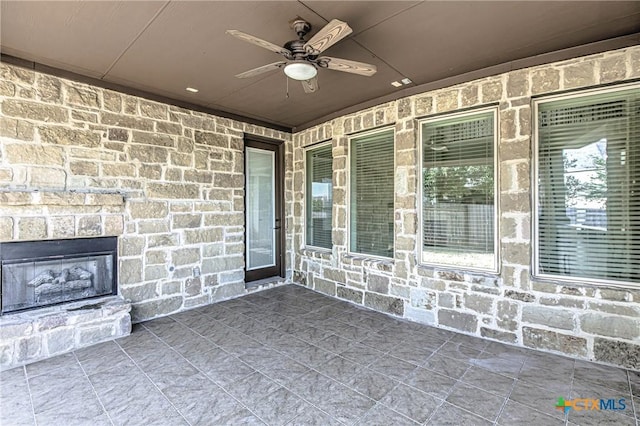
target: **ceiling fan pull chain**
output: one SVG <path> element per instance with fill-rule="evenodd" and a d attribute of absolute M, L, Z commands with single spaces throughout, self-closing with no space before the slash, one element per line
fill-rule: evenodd
<path fill-rule="evenodd" d="M 289 80 L 288 76 L 285 76 L 286 80 L 286 99 L 290 98 L 289 97 Z"/>

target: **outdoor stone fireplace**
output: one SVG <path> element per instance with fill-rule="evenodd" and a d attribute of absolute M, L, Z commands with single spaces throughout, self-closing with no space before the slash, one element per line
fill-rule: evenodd
<path fill-rule="evenodd" d="M 2 191 L 0 198 L 0 369 L 6 369 L 36 361 L 108 340 L 128 335 L 131 329 L 131 304 L 120 295 L 118 255 L 123 226 L 124 198 L 121 194 L 63 191 Z"/>
<path fill-rule="evenodd" d="M 101 237 L 63 240 L 27 241 L 0 243 L 1 285 L 0 295 L 2 314 L 102 296 L 117 294 L 116 278 L 117 274 L 117 237 Z"/>

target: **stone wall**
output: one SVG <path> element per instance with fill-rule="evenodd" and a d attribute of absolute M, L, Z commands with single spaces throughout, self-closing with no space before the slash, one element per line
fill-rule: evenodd
<path fill-rule="evenodd" d="M 294 246 L 296 250 L 294 277 L 297 282 L 321 292 L 384 312 L 412 320 L 504 342 L 632 368 L 640 370 L 640 286 L 624 288 L 578 284 L 565 285 L 531 278 L 531 173 L 532 96 L 631 80 L 640 78 L 640 45 L 629 48 L 511 72 L 395 101 L 335 119 L 294 135 L 294 187 L 295 193 Z M 418 234 L 418 132 L 416 118 L 497 103 L 499 107 L 499 232 L 501 272 L 497 274 L 481 274 L 454 268 L 437 268 L 418 265 L 416 250 Z M 395 253 L 393 259 L 383 260 L 349 254 L 347 250 L 348 233 L 348 136 L 384 125 L 395 125 Z M 303 248 L 304 197 L 298 195 L 304 188 L 303 147 L 325 140 L 333 142 L 333 201 L 333 249 L 327 252 Z"/>
<path fill-rule="evenodd" d="M 249 134 L 285 141 L 285 165 L 292 164 L 291 134 L 152 101 L 0 63 L 0 241 L 29 240 L 111 235 L 119 235 L 119 294 L 132 302 L 132 320 L 140 321 L 244 294 L 244 135 Z M 286 172 L 286 226 L 291 222 L 291 169 Z M 285 260 L 291 265 L 291 253 L 289 249 Z"/>

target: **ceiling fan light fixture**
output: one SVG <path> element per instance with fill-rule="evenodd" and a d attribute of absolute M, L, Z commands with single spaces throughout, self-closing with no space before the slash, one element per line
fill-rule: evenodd
<path fill-rule="evenodd" d="M 284 73 L 290 78 L 295 80 L 302 81 L 308 80 L 313 78 L 317 75 L 317 71 L 316 67 L 312 64 L 308 62 L 304 61 L 294 61 L 287 64 L 284 68 Z"/>

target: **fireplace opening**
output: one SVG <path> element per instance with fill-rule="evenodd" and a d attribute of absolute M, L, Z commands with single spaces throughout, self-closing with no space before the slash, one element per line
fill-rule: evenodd
<path fill-rule="evenodd" d="M 0 285 L 1 314 L 38 308 L 72 301 L 117 294 L 117 237 L 99 237 L 95 238 L 0 243 Z"/>

